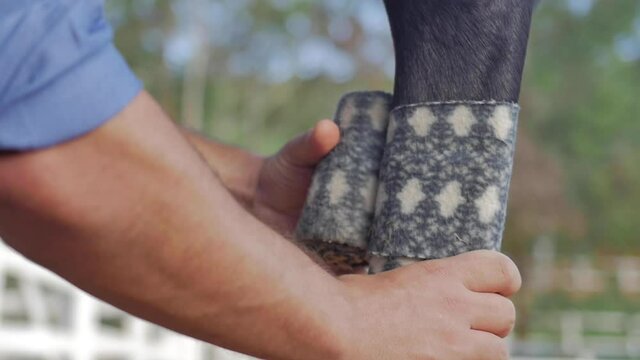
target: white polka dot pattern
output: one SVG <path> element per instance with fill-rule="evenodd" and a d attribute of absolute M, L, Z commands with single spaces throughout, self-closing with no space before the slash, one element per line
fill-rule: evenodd
<path fill-rule="evenodd" d="M 316 169 L 309 194 L 296 230 L 296 238 L 307 243 L 311 242 L 341 244 L 360 249 L 364 257 L 376 203 L 376 195 L 378 191 L 378 172 L 385 144 L 385 140 L 392 95 L 381 92 L 358 92 L 345 95 L 339 104 L 335 120 L 341 131 L 341 140 L 337 147 L 319 163 Z"/>
<path fill-rule="evenodd" d="M 389 126 L 394 132 L 388 135 L 379 175 L 379 193 L 385 194 L 385 199 L 378 199 L 369 246 L 373 258 L 370 272 L 387 270 L 415 259 L 423 260 L 446 257 L 477 249 L 500 249 L 516 138 L 516 127 L 519 108 L 517 104 L 490 102 L 450 102 L 413 105 L 394 109 L 391 113 Z"/>

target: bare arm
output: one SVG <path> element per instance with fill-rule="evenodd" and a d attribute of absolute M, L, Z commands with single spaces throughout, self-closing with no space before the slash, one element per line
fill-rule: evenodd
<path fill-rule="evenodd" d="M 142 94 L 122 113 L 97 131 L 75 141 L 42 151 L 0 157 L 0 233 L 7 242 L 33 260 L 55 271 L 76 285 L 134 314 L 207 341 L 259 356 L 287 359 L 325 359 L 334 357 L 337 343 L 329 329 L 335 324 L 327 314 L 342 306 L 337 295 L 338 283 L 295 247 L 254 219 L 237 204 L 148 95 Z"/>
<path fill-rule="evenodd" d="M 264 163 L 265 159 L 244 149 L 217 141 L 214 141 L 195 131 L 182 128 L 181 132 L 187 139 L 198 151 L 209 166 L 216 174 L 222 183 L 240 203 L 248 205 L 253 202 L 259 176 L 259 172 Z"/>

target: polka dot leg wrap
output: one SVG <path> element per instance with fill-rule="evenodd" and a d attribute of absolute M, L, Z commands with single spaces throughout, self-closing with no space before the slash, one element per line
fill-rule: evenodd
<path fill-rule="evenodd" d="M 344 96 L 339 104 L 335 119 L 341 131 L 341 140 L 337 147 L 317 165 L 307 199 L 296 230 L 296 238 L 317 253 L 337 272 L 348 272 L 353 269 L 366 266 L 366 250 L 373 217 L 378 181 L 379 166 L 385 144 L 388 118 L 392 96 L 381 92 L 356 92 Z"/>
<path fill-rule="evenodd" d="M 512 168 L 519 108 L 517 104 L 497 102 L 449 102 L 445 103 L 430 103 L 398 107 L 391 112 L 387 133 L 387 140 L 381 165 L 375 215 L 369 242 L 369 251 L 372 256 L 370 269 L 371 273 L 389 270 L 415 261 L 447 257 L 478 249 L 499 249 L 503 232 L 508 192 Z"/>

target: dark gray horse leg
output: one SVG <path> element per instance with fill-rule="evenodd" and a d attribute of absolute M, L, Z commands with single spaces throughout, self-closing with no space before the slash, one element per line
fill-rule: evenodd
<path fill-rule="evenodd" d="M 470 100 L 491 100 L 517 102 L 519 94 L 533 5 L 533 0 L 385 0 L 392 31 L 396 55 L 396 70 L 394 98 L 396 106 L 431 101 Z"/>
<path fill-rule="evenodd" d="M 388 270 L 412 261 L 445 257 L 476 249 L 500 249 L 515 143 L 519 91 L 534 0 L 385 0 L 393 35 L 397 64 L 393 111 L 390 117 L 384 156 L 381 165 L 375 218 L 369 243 L 372 272 Z"/>

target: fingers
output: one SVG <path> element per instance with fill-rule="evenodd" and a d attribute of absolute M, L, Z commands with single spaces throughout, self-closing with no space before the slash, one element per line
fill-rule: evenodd
<path fill-rule="evenodd" d="M 508 359 L 508 349 L 505 337 L 509 334 L 515 324 L 515 311 L 512 301 L 498 293 L 511 294 L 519 287 L 520 278 L 514 265 L 506 256 L 491 251 L 480 251 L 446 259 L 425 261 L 368 277 L 353 275 L 341 278 L 349 290 L 350 303 L 357 304 L 349 310 L 367 319 L 363 325 L 349 333 L 363 336 L 357 343 L 366 339 L 384 339 L 388 342 L 371 341 L 365 350 L 371 349 L 373 355 L 364 358 L 389 358 L 396 359 L 413 358 L 493 360 Z M 370 313 L 377 313 L 375 321 L 383 326 L 371 326 Z M 431 339 L 427 345 L 424 339 Z M 379 355 L 384 353 L 389 355 L 384 357 Z"/>
<path fill-rule="evenodd" d="M 507 341 L 491 333 L 482 331 L 471 330 L 471 335 L 469 338 L 469 347 L 470 359 L 479 360 L 509 360 L 509 347 Z"/>
<path fill-rule="evenodd" d="M 507 298 L 497 294 L 481 293 L 473 293 L 469 309 L 471 318 L 470 324 L 472 329 L 482 331 L 488 332 L 502 338 L 506 337 L 513 329 L 516 319 L 516 310 L 512 301 Z"/>
<path fill-rule="evenodd" d="M 298 167 L 313 167 L 324 157 L 338 144 L 340 137 L 340 132 L 338 127 L 332 120 L 321 120 L 309 131 L 296 137 L 285 146 L 280 154 L 283 160 L 290 165 Z"/>
<path fill-rule="evenodd" d="M 515 264 L 510 258 L 503 254 L 493 251 L 481 250 L 460 255 L 449 259 L 460 275 L 465 286 L 470 290 L 475 292 L 496 293 L 509 297 L 516 293 L 520 289 L 522 282 L 520 272 Z"/>

